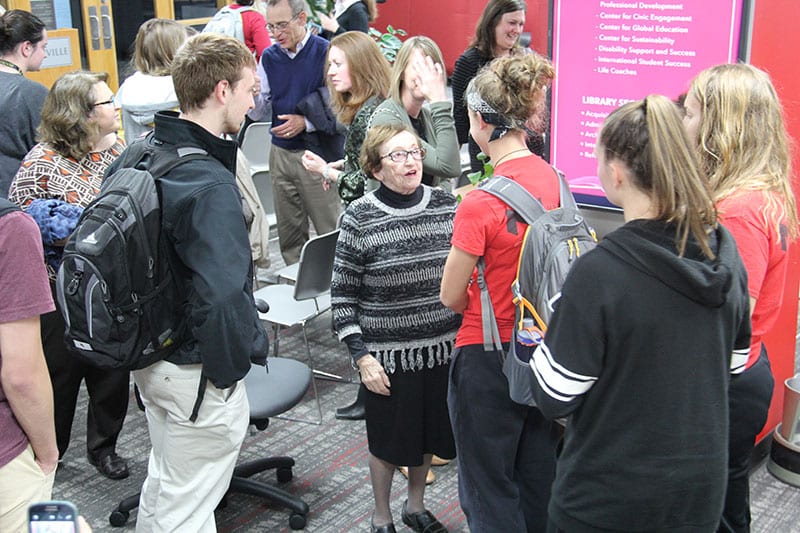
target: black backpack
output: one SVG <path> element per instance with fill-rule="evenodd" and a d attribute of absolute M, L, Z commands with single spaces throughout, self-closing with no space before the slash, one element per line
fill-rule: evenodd
<path fill-rule="evenodd" d="M 535 405 L 530 385 L 534 377 L 529 361 L 536 347 L 544 338 L 548 322 L 553 312 L 553 304 L 560 296 L 562 286 L 574 262 L 582 255 L 595 248 L 597 241 L 594 230 L 590 228 L 581 214 L 567 183 L 560 171 L 554 169 L 559 181 L 560 207 L 547 211 L 536 198 L 516 182 L 501 176 L 494 177 L 479 185 L 480 189 L 499 198 L 529 225 L 524 235 L 518 261 L 517 274 L 508 294 L 516 306 L 515 321 L 512 337 L 502 369 L 509 383 L 509 393 L 512 400 L 523 405 Z M 502 350 L 497 323 L 483 276 L 483 258 L 478 261 L 478 282 L 481 292 L 482 321 L 485 351 Z"/>
<path fill-rule="evenodd" d="M 180 346 L 185 326 L 162 232 L 158 179 L 180 164 L 191 160 L 212 158 L 204 151 L 197 148 L 163 149 L 147 147 L 135 166 L 118 169 L 104 179 L 99 195 L 84 211 L 66 245 L 56 281 L 58 303 L 66 324 L 65 341 L 72 352 L 81 359 L 99 368 L 130 370 L 143 368 L 163 359 Z"/>

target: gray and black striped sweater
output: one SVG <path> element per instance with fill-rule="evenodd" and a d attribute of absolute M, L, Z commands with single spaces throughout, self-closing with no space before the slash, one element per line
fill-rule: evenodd
<path fill-rule="evenodd" d="M 331 292 L 334 319 L 340 340 L 355 334 L 360 335 L 367 348 L 381 363 L 388 374 L 395 372 L 398 363 L 403 371 L 411 371 L 446 363 L 450 360 L 454 339 L 462 318 L 442 305 L 439 296 L 443 267 L 449 251 L 456 201 L 447 191 L 422 185 L 418 191 L 401 202 L 387 202 L 386 198 L 396 198 L 400 196 L 384 188 L 366 195 L 350 204 L 343 218 L 336 251 Z"/>

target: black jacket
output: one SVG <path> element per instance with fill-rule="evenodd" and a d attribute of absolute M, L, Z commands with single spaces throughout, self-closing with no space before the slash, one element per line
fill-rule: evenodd
<path fill-rule="evenodd" d="M 202 363 L 204 375 L 218 388 L 226 388 L 243 378 L 250 368 L 251 361 L 264 363 L 268 349 L 268 339 L 257 315 L 252 294 L 252 262 L 240 195 L 235 181 L 236 143 L 215 136 L 197 124 L 177 117 L 177 113 L 167 111 L 156 114 L 154 134 L 130 145 L 109 168 L 108 174 L 122 167 L 135 165 L 149 147 L 159 150 L 175 150 L 181 148 L 201 148 L 214 159 L 188 161 L 176 167 L 160 179 L 162 225 L 172 257 L 173 272 L 176 276 L 188 325 L 187 332 L 179 349 L 166 360 L 179 365 Z"/>
<path fill-rule="evenodd" d="M 716 530 L 723 505 L 727 474 L 728 399 L 727 392 L 733 352 L 748 352 L 750 335 L 749 302 L 746 273 L 731 234 L 721 226 L 709 236 L 716 259 L 707 259 L 691 239 L 682 258 L 677 255 L 674 227 L 658 221 L 633 220 L 606 236 L 598 247 L 576 261 L 563 287 L 542 346 L 535 352 L 532 364 L 537 380 L 536 401 L 547 418 L 569 416 L 549 507 L 549 517 L 565 532 L 648 531 L 693 532 Z"/>
<path fill-rule="evenodd" d="M 359 31 L 367 33 L 369 29 L 369 12 L 364 2 L 356 2 L 350 6 L 336 18 L 339 25 L 339 29 L 335 32 L 322 31 L 322 36 L 330 41 L 334 36 L 350 31 Z"/>
<path fill-rule="evenodd" d="M 297 112 L 309 120 L 316 127 L 314 132 L 303 132 L 306 148 L 320 156 L 326 161 L 332 162 L 343 158 L 346 128 L 337 122 L 336 118 L 330 106 L 330 94 L 327 87 L 323 86 L 304 97 L 297 105 Z"/>

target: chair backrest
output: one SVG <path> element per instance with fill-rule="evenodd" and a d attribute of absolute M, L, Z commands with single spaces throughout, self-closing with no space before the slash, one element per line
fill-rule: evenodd
<path fill-rule="evenodd" d="M 276 225 L 276 219 L 274 202 L 272 188 L 272 181 L 270 171 L 257 171 L 252 174 L 252 178 L 264 210 L 268 224 L 271 228 Z"/>
<path fill-rule="evenodd" d="M 340 230 L 336 229 L 332 232 L 309 239 L 302 248 L 298 267 L 297 279 L 295 284 L 294 299 L 301 300 L 315 298 L 330 290 L 332 273 L 336 246 Z"/>
<path fill-rule="evenodd" d="M 269 170 L 269 159 L 271 144 L 271 122 L 253 122 L 248 127 L 244 135 L 241 148 L 250 163 L 252 174 Z"/>

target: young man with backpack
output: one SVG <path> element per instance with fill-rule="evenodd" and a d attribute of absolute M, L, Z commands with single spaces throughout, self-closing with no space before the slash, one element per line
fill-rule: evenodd
<path fill-rule="evenodd" d="M 252 362 L 265 359 L 269 344 L 258 319 L 252 295 L 252 262 L 240 197 L 235 180 L 236 143 L 221 138 L 222 134 L 236 134 L 246 112 L 253 106 L 253 92 L 256 86 L 255 61 L 245 46 L 234 38 L 205 32 L 190 39 L 179 49 L 173 61 L 172 74 L 181 112 L 156 113 L 154 133 L 130 146 L 107 172 L 110 179 L 119 168 L 138 166 L 147 156 L 155 166 L 161 158 L 173 158 L 185 152 L 204 153 L 211 157 L 185 160 L 157 179 L 161 202 L 162 235 L 177 291 L 177 301 L 170 304 L 181 310 L 185 322 L 184 333 L 176 339 L 177 349 L 161 361 L 132 372 L 145 406 L 152 447 L 138 512 L 137 531 L 215 531 L 214 510 L 227 490 L 248 423 L 249 409 L 243 380 Z"/>
<path fill-rule="evenodd" d="M 254 0 L 242 0 L 221 8 L 204 27 L 203 32 L 212 32 L 232 36 L 244 43 L 255 56 L 256 60 L 259 60 L 263 51 L 271 45 L 270 37 L 266 27 L 266 22 L 263 14 L 253 8 Z"/>

